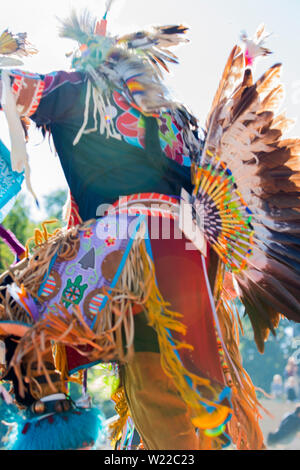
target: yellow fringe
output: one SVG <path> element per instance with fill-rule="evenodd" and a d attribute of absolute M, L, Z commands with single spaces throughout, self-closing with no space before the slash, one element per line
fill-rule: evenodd
<path fill-rule="evenodd" d="M 183 316 L 168 309 L 169 304 L 164 301 L 156 283 L 153 263 L 146 251 L 144 244 L 140 244 L 140 248 L 144 271 L 145 279 L 152 279 L 150 292 L 145 304 L 150 326 L 154 327 L 158 336 L 162 365 L 165 373 L 172 378 L 184 401 L 190 408 L 192 412 L 192 421 L 195 427 L 202 429 L 211 429 L 220 426 L 231 412 L 231 409 L 225 406 L 217 404 L 205 398 L 200 397 L 196 390 L 199 387 L 203 388 L 215 399 L 217 399 L 216 392 L 207 380 L 191 373 L 185 368 L 175 351 L 181 348 L 192 347 L 177 341 L 172 338 L 173 346 L 170 341 L 171 337 L 167 330 L 170 330 L 185 334 L 187 328 L 176 319 Z M 198 401 L 202 401 L 205 405 L 214 407 L 216 409 L 211 413 L 207 412 L 206 408 Z M 193 389 L 189 386 L 186 380 L 187 376 L 193 383 Z"/>
<path fill-rule="evenodd" d="M 54 362 L 56 369 L 60 372 L 61 376 L 63 382 L 72 382 L 81 385 L 83 384 L 83 372 L 81 369 L 76 375 L 70 376 L 67 362 L 66 347 L 63 343 L 55 343 L 53 349 Z"/>
<path fill-rule="evenodd" d="M 22 378 L 22 371 L 21 367 L 23 358 L 29 354 L 37 360 L 39 364 L 43 365 L 43 355 L 48 352 L 44 345 L 49 343 L 53 352 L 53 344 L 59 344 L 56 356 L 57 369 L 61 369 L 63 374 L 67 376 L 66 357 L 62 346 L 67 345 L 72 347 L 80 353 L 82 353 L 82 346 L 91 345 L 91 350 L 84 354 L 89 362 L 99 361 L 103 358 L 111 361 L 114 356 L 114 349 L 112 346 L 111 355 L 109 348 L 105 345 L 104 349 L 100 344 L 101 338 L 93 332 L 86 323 L 78 306 L 75 306 L 71 314 L 63 305 L 56 304 L 57 313 L 53 313 L 49 311 L 45 318 L 41 320 L 31 327 L 21 339 L 17 346 L 13 357 L 11 363 L 19 380 L 19 390 L 22 397 L 24 393 L 24 388 Z M 70 377 L 72 382 L 74 377 Z"/>
<path fill-rule="evenodd" d="M 169 304 L 164 301 L 156 283 L 153 262 L 147 253 L 144 241 L 136 245 L 137 249 L 132 251 L 131 269 L 124 270 L 124 280 L 127 287 L 122 295 L 121 307 L 123 301 L 140 303 L 146 310 L 150 326 L 154 327 L 157 333 L 161 355 L 162 366 L 166 374 L 172 378 L 183 399 L 192 411 L 192 421 L 195 427 L 203 430 L 210 429 L 220 426 L 232 411 L 230 408 L 214 402 L 218 397 L 215 389 L 211 386 L 209 381 L 191 373 L 185 368 L 176 353 L 181 348 L 192 348 L 191 346 L 173 338 L 168 330 L 182 334 L 186 334 L 186 328 L 179 320 L 183 315 L 169 310 Z M 68 374 L 65 347 L 67 343 L 77 349 L 86 343 L 92 345 L 94 349 L 88 354 L 90 360 L 97 355 L 97 359 L 110 360 L 116 353 L 116 345 L 112 339 L 113 327 L 107 330 L 103 324 L 99 330 L 94 332 L 86 325 L 81 312 L 76 307 L 71 315 L 63 306 L 56 305 L 60 311 L 58 316 L 49 312 L 45 319 L 34 326 L 29 334 L 25 335 L 12 362 L 19 378 L 21 377 L 20 364 L 22 356 L 34 348 L 38 355 L 41 344 L 45 339 L 57 343 L 55 352 L 57 369 L 61 371 L 63 377 L 66 381 L 73 380 Z M 116 392 L 115 398 L 119 396 L 118 407 L 121 411 L 120 422 L 116 424 L 114 436 L 119 436 L 121 427 L 128 417 L 128 408 L 124 397 Z M 38 245 L 49 239 L 49 234 L 44 224 L 42 232 L 36 231 L 35 241 Z M 59 247 L 45 247 L 47 260 Z M 206 405 L 215 408 L 212 413 L 207 412 Z M 41 261 L 42 267 L 40 276 L 45 269 L 45 260 Z M 198 387 L 202 390 L 206 397 L 201 396 L 197 392 Z M 36 271 L 32 270 L 32 279 L 36 280 Z M 133 293 L 129 280 L 137 291 Z M 191 388 L 186 379 L 190 379 L 193 385 Z M 112 302 L 117 292 L 112 292 Z M 140 265 L 140 269 L 133 269 L 136 265 Z M 113 306 L 116 312 L 117 304 Z M 63 234 L 59 241 L 63 241 Z M 142 292 L 140 299 L 138 292 Z M 33 344 L 33 336 L 36 336 Z M 141 275 L 137 276 L 139 270 Z M 53 222 L 49 221 L 43 224 Z"/>
<path fill-rule="evenodd" d="M 119 416 L 118 420 L 109 426 L 110 434 L 110 438 L 113 448 L 115 448 L 116 443 L 121 439 L 124 427 L 125 427 L 127 420 L 129 416 L 129 412 L 128 405 L 126 399 L 124 387 L 120 386 L 117 390 L 112 396 L 111 398 L 116 404 L 115 409 Z"/>
<path fill-rule="evenodd" d="M 61 229 L 56 229 L 53 234 L 50 234 L 46 226 L 50 224 L 57 223 L 58 221 L 57 219 L 53 219 L 51 220 L 47 220 L 42 223 L 42 232 L 40 229 L 36 228 L 34 231 L 34 236 L 29 238 L 26 243 L 25 248 L 25 253 L 24 257 L 28 258 L 29 254 L 29 245 L 31 241 L 35 241 L 35 246 L 38 246 L 48 241 L 50 237 L 55 236 L 60 230 Z"/>
<path fill-rule="evenodd" d="M 228 365 L 233 382 L 232 391 L 233 417 L 229 423 L 230 436 L 239 450 L 260 450 L 264 448 L 264 438 L 259 423 L 261 416 L 259 409 L 263 409 L 257 399 L 255 388 L 249 376 L 242 365 L 242 359 L 238 347 L 238 339 L 235 332 L 237 327 L 233 313 L 228 304 L 224 301 L 219 307 L 218 313 L 222 323 L 224 334 L 224 338 L 229 353 L 239 374 L 240 382 L 238 381 L 234 371 L 230 364 Z"/>
<path fill-rule="evenodd" d="M 210 450 L 221 450 L 222 448 L 222 443 L 220 439 L 216 436 L 212 437 L 206 436 L 204 432 L 200 430 L 198 440 L 198 446 L 199 444 L 198 450 L 205 450 L 203 451 Z"/>
<path fill-rule="evenodd" d="M 238 312 L 234 312 L 229 304 L 225 290 L 223 288 L 224 267 L 220 263 L 216 279 L 215 290 L 215 298 L 217 302 L 217 311 L 223 338 L 232 361 L 235 367 L 235 371 L 230 363 L 226 363 L 226 367 L 229 372 L 225 377 L 227 384 L 232 390 L 232 395 L 231 399 L 233 408 L 233 414 L 231 419 L 228 424 L 229 433 L 233 442 L 238 450 L 261 450 L 265 448 L 264 443 L 264 438 L 259 423 L 261 416 L 259 410 L 263 408 L 257 399 L 255 388 L 249 376 L 243 367 L 242 362 L 242 357 L 239 350 L 239 325 L 241 328 Z M 237 378 L 236 370 L 238 374 Z"/>

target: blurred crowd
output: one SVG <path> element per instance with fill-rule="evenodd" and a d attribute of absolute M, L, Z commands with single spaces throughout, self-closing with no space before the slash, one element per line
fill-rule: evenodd
<path fill-rule="evenodd" d="M 292 355 L 288 360 L 285 368 L 282 375 L 278 374 L 274 375 L 270 391 L 272 398 L 276 400 L 285 400 L 291 402 L 295 402 L 300 400 L 300 372 L 295 359 Z"/>
<path fill-rule="evenodd" d="M 300 433 L 300 372 L 294 357 L 290 357 L 288 360 L 282 376 L 279 374 L 274 375 L 270 391 L 272 399 L 273 399 L 279 402 L 286 402 L 295 403 L 295 407 L 294 411 L 284 415 L 278 427 L 275 432 L 271 432 L 268 434 L 267 443 L 270 448 L 280 446 L 285 446 L 291 444 L 295 438 L 299 439 Z"/>

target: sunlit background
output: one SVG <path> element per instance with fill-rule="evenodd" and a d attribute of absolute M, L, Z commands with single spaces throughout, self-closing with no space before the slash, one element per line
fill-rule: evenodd
<path fill-rule="evenodd" d="M 252 35 L 261 23 L 265 23 L 267 30 L 272 34 L 267 45 L 274 53 L 259 63 L 255 73 L 258 77 L 270 66 L 279 62 L 283 62 L 283 81 L 286 91 L 285 109 L 289 117 L 296 119 L 296 123 L 289 135 L 300 135 L 300 95 L 300 63 L 299 59 L 300 35 L 299 21 L 300 15 L 300 0 L 294 0 L 149 0 L 117 0 L 109 16 L 109 31 L 113 34 L 132 32 L 153 24 L 171 24 L 182 23 L 190 27 L 188 35 L 190 43 L 176 49 L 181 64 L 172 66 L 170 75 L 166 78 L 177 99 L 185 103 L 198 118 L 203 125 L 228 56 L 234 44 L 238 41 L 242 30 Z M 64 69 L 68 70 L 70 65 L 66 55 L 76 45 L 71 41 L 58 37 L 58 19 L 67 16 L 74 7 L 79 11 L 85 7 L 100 17 L 104 14 L 105 0 L 54 0 L 47 2 L 32 0 L 18 1 L 6 2 L 0 16 L 0 31 L 8 28 L 14 32 L 27 32 L 29 41 L 38 49 L 39 53 L 31 58 L 25 59 L 23 70 L 41 73 Z M 256 381 L 256 385 L 266 387 L 268 393 L 273 371 L 281 373 L 290 354 L 300 359 L 300 330 L 286 320 L 279 331 L 276 340 L 271 338 L 266 347 L 266 352 L 264 356 L 259 355 L 251 337 L 249 324 L 244 324 L 246 333 L 241 346 L 245 368 Z M 33 124 L 30 130 L 30 139 L 28 145 L 33 187 L 41 204 L 41 210 L 37 209 L 24 184 L 22 192 L 30 211 L 29 217 L 38 223 L 44 220 L 47 211 L 43 201 L 57 189 L 66 189 L 67 185 L 57 157 L 48 141 L 35 129 Z M 271 412 L 275 412 L 275 421 L 268 418 L 264 420 L 264 433 L 278 426 L 283 413 L 293 410 L 294 404 L 283 403 L 276 416 L 276 402 Z M 0 137 L 10 149 L 7 125 L 1 112 L 0 117 Z"/>

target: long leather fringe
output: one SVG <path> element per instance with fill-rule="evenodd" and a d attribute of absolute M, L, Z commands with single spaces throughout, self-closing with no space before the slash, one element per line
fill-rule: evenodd
<path fill-rule="evenodd" d="M 228 424 L 228 430 L 233 442 L 238 450 L 261 450 L 265 448 L 264 443 L 264 438 L 259 423 L 261 417 L 260 410 L 264 410 L 260 404 L 256 396 L 255 388 L 249 376 L 243 367 L 242 362 L 242 357 L 239 350 L 239 319 L 238 312 L 234 312 L 234 309 L 226 297 L 226 292 L 223 288 L 223 273 L 220 267 L 217 277 L 217 281 L 215 287 L 215 297 L 218 301 L 217 308 L 218 316 L 222 331 L 223 339 L 226 345 L 232 361 L 235 366 L 234 370 L 230 363 L 226 363 L 227 373 L 224 374 L 227 384 L 232 390 L 231 402 L 232 400 L 233 413 L 232 417 Z M 235 375 L 238 370 L 239 378 Z"/>
<path fill-rule="evenodd" d="M 144 245 L 141 245 L 141 255 L 144 267 L 145 277 L 150 277 L 152 280 L 148 298 L 145 304 L 150 326 L 154 327 L 157 332 L 160 350 L 162 367 L 167 375 L 172 378 L 185 403 L 189 406 L 192 412 L 192 421 L 195 426 L 200 429 L 211 429 L 220 426 L 226 419 L 231 412 L 229 408 L 220 404 L 216 403 L 217 399 L 217 393 L 208 380 L 191 373 L 185 369 L 176 352 L 182 348 L 191 348 L 190 345 L 176 341 L 171 335 L 171 331 L 175 331 L 184 334 L 186 330 L 185 326 L 177 319 L 183 316 L 169 310 L 168 305 L 163 299 L 156 284 L 154 268 L 152 261 L 146 251 Z M 215 401 L 210 400 L 201 395 L 197 392 L 197 388 L 206 391 Z M 214 412 L 209 413 L 206 407 L 214 407 Z M 192 382 L 193 386 L 188 385 L 187 379 Z"/>

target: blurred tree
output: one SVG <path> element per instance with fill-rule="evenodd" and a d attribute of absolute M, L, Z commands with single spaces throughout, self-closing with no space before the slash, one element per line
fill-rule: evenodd
<path fill-rule="evenodd" d="M 89 388 L 89 392 L 93 399 L 94 404 L 100 407 L 103 413 L 107 419 L 115 415 L 116 415 L 115 407 L 115 403 L 111 399 L 111 397 L 118 387 L 119 383 L 119 379 L 118 374 L 112 364 L 98 364 L 98 365 L 88 370 Z"/>
<path fill-rule="evenodd" d="M 67 190 L 62 189 L 58 189 L 50 194 L 48 196 L 44 197 L 44 204 L 48 217 L 55 218 L 59 220 L 62 220 L 63 216 L 62 212 L 67 199 Z"/>
<path fill-rule="evenodd" d="M 8 266 L 9 266 L 13 263 L 14 259 L 14 256 L 6 245 L 0 240 L 0 273 L 6 270 Z"/>
<path fill-rule="evenodd" d="M 11 230 L 20 241 L 21 243 L 25 244 L 29 236 L 31 236 L 34 225 L 30 220 L 29 217 L 30 210 L 28 206 L 25 201 L 24 196 L 20 196 L 17 200 L 13 208 L 9 213 L 3 222 L 3 226 Z"/>
<path fill-rule="evenodd" d="M 87 370 L 88 386 L 87 394 L 91 396 L 94 406 L 98 406 L 102 411 L 107 420 L 109 418 L 117 414 L 114 408 L 115 404 L 111 399 L 112 394 L 116 391 L 119 384 L 119 380 L 118 375 L 111 364 L 99 364 Z M 82 394 L 82 387 L 74 382 L 70 382 L 69 386 L 70 394 L 75 402 Z"/>
<path fill-rule="evenodd" d="M 24 196 L 20 194 L 13 208 L 6 217 L 2 223 L 3 226 L 13 232 L 20 242 L 25 245 L 28 239 L 34 235 L 35 228 L 42 229 L 42 221 L 38 224 L 32 221 L 30 217 L 30 208 L 26 202 Z M 50 233 L 63 225 L 62 216 L 62 210 L 66 201 L 67 193 L 65 190 L 56 190 L 48 196 L 44 198 L 44 204 L 46 211 L 46 215 L 45 219 L 57 219 L 57 222 L 47 226 Z M 1 272 L 14 262 L 14 256 L 6 245 L 5 245 L 0 238 L 0 272 Z"/>
<path fill-rule="evenodd" d="M 265 345 L 265 350 L 264 355 L 258 352 L 254 339 L 252 327 L 248 317 L 243 317 L 242 322 L 244 331 L 244 335 L 240 337 L 240 349 L 243 360 L 243 365 L 247 372 L 250 376 L 255 386 L 262 388 L 265 392 L 269 393 L 272 380 L 275 374 L 279 374 L 282 376 L 288 359 L 295 351 L 289 330 L 293 324 L 286 319 L 282 319 L 274 337 L 271 333 Z"/>
<path fill-rule="evenodd" d="M 28 217 L 30 210 L 28 206 L 25 202 L 24 196 L 21 195 L 17 200 L 13 208 L 6 217 L 2 223 L 3 226 L 11 231 L 24 246 L 30 236 L 31 237 L 34 231 L 35 225 Z M 6 269 L 9 265 L 13 263 L 15 258 L 4 242 L 0 238 L 0 272 Z"/>

